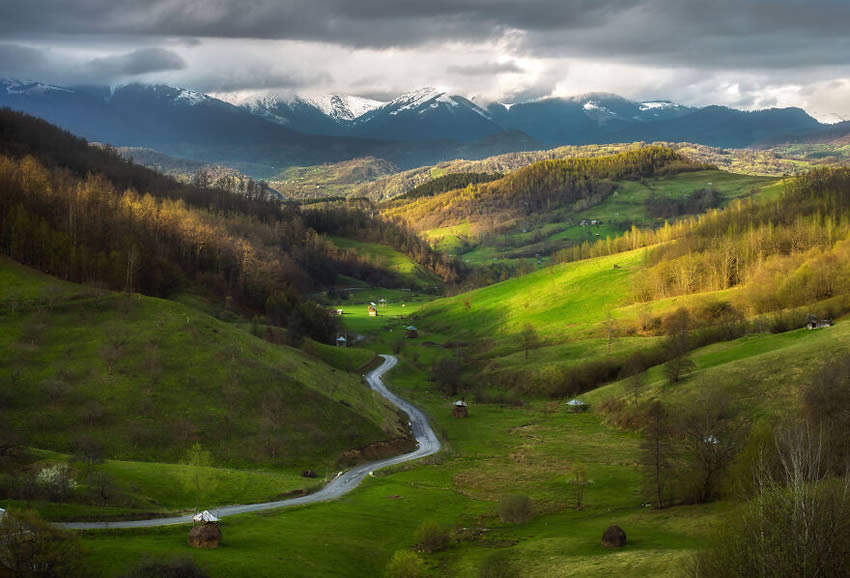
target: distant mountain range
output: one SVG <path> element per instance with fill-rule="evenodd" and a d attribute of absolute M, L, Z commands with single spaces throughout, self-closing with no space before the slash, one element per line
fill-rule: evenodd
<path fill-rule="evenodd" d="M 771 109 L 749 112 L 718 106 L 694 108 L 667 101 L 634 102 L 612 94 L 597 93 L 568 98 L 553 98 L 513 104 L 493 103 L 483 107 L 464 97 L 428 88 L 404 94 L 388 102 L 338 94 L 317 98 L 281 95 L 246 97 L 230 94 L 213 96 L 171 86 L 133 84 L 113 89 L 105 87 L 62 87 L 33 82 L 0 79 L 0 105 L 36 115 L 88 139 L 120 146 L 146 147 L 174 156 L 238 166 L 256 176 L 265 176 L 286 167 L 335 162 L 368 155 L 387 159 L 400 167 L 410 167 L 459 157 L 478 158 L 500 153 L 562 145 L 644 141 L 685 141 L 720 147 L 745 147 L 781 139 L 794 141 L 832 130 L 798 108 Z"/>

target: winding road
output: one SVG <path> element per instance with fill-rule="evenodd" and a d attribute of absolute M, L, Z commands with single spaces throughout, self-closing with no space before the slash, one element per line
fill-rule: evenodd
<path fill-rule="evenodd" d="M 388 390 L 382 380 L 382 376 L 399 362 L 396 357 L 389 355 L 380 355 L 384 360 L 383 364 L 365 376 L 369 386 L 398 407 L 408 415 L 412 432 L 417 441 L 417 449 L 409 453 L 360 465 L 339 475 L 319 491 L 300 497 L 276 501 L 242 505 L 232 505 L 215 509 L 214 513 L 220 517 L 328 501 L 336 499 L 353 490 L 373 471 L 424 457 L 438 452 L 442 446 L 424 414 L 412 404 Z M 55 526 L 73 530 L 142 528 L 192 523 L 192 513 L 180 516 L 128 521 L 100 522 L 79 522 L 57 523 Z"/>

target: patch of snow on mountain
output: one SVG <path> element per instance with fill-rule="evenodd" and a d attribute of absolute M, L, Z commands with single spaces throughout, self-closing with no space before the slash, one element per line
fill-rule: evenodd
<path fill-rule="evenodd" d="M 321 111 L 326 115 L 337 120 L 353 120 L 367 113 L 384 105 L 383 102 L 362 97 L 330 94 L 312 98 L 302 98 L 301 100 L 313 106 Z"/>
<path fill-rule="evenodd" d="M 178 93 L 174 98 L 174 102 L 184 102 L 192 106 L 205 102 L 208 98 L 205 94 L 187 89 L 180 89 Z"/>
<path fill-rule="evenodd" d="M 648 101 L 639 103 L 639 108 L 641 111 L 654 110 L 675 108 L 679 108 L 679 105 L 675 103 L 667 101 Z"/>
<path fill-rule="evenodd" d="M 604 114 L 614 116 L 618 115 L 606 107 L 599 105 L 593 101 L 588 101 L 584 103 L 583 108 L 586 112 Z"/>
<path fill-rule="evenodd" d="M 386 105 L 389 108 L 395 109 L 390 114 L 397 113 L 402 111 L 415 109 L 445 94 L 433 88 L 428 87 L 415 91 L 405 93 L 395 99 Z"/>
<path fill-rule="evenodd" d="M 444 93 L 438 96 L 436 100 L 437 103 L 441 103 L 448 104 L 452 107 L 457 107 L 461 105 L 453 97 L 449 96 Z"/>
<path fill-rule="evenodd" d="M 1 79 L 0 86 L 2 86 L 7 94 L 22 95 L 42 95 L 51 92 L 60 92 L 73 93 L 73 91 L 62 87 L 35 82 L 26 82 L 10 79 Z"/>

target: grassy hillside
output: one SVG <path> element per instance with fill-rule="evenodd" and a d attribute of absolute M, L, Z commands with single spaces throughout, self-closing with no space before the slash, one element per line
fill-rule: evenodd
<path fill-rule="evenodd" d="M 582 336 L 593 330 L 593 325 L 605 320 L 608 311 L 625 303 L 631 294 L 631 279 L 640 265 L 643 253 L 635 251 L 607 257 L 554 266 L 473 291 L 433 302 L 420 309 L 416 316 L 418 322 L 441 333 L 449 333 L 461 339 L 487 339 L 495 341 L 514 338 L 526 323 L 533 324 L 541 336 L 557 341 Z"/>
<path fill-rule="evenodd" d="M 329 236 L 329 240 L 334 246 L 351 251 L 377 268 L 393 273 L 409 288 L 423 288 L 439 286 L 443 283 L 437 276 L 395 249 L 387 245 L 334 236 Z"/>
<path fill-rule="evenodd" d="M 387 403 L 370 391 L 352 371 L 369 362 L 373 355 L 327 355 L 320 344 L 313 344 L 313 355 L 266 341 L 190 307 L 175 302 L 141 296 L 103 292 L 59 281 L 4 259 L 0 261 L 0 328 L 2 418 L 18 435 L 19 444 L 73 455 L 84 441 L 103 446 L 103 456 L 118 461 L 104 467 L 122 485 L 137 488 L 128 493 L 153 498 L 163 507 L 178 507 L 183 494 L 173 495 L 167 486 L 152 489 L 146 481 L 171 467 L 151 462 L 177 463 L 195 442 L 211 451 L 214 466 L 293 472 L 332 466 L 346 450 L 406 435 L 403 420 Z M 271 474 L 239 474 L 221 470 L 222 486 L 235 486 L 229 495 L 226 491 L 213 501 L 234 500 L 240 486 L 250 487 L 249 497 L 268 497 L 314 483 Z M 333 358 L 339 370 L 317 360 Z M 281 480 L 280 491 L 269 490 Z M 274 476 L 262 483 L 262 476 Z"/>
<path fill-rule="evenodd" d="M 411 340 L 402 353 L 402 364 L 388 376 L 392 386 L 428 411 L 447 445 L 447 453 L 428 461 L 377 474 L 364 487 L 335 503 L 229 519 L 223 527 L 226 547 L 214 552 L 190 551 L 181 545 L 185 528 L 89 534 L 83 538 L 94 562 L 112 576 L 140 560 L 142 551 L 165 557 L 188 553 L 213 576 L 248 570 L 261 576 L 282 572 L 292 576 L 331 575 L 344 567 L 346 575 L 379 575 L 395 550 L 414 547 L 416 527 L 427 518 L 450 530 L 452 539 L 446 552 L 423 554 L 429 575 L 478 576 L 482 565 L 519 569 L 522 574 L 554 576 L 607 576 L 618 573 L 679 577 L 689 556 L 703 544 L 709 531 L 740 503 L 728 498 L 711 503 L 654 510 L 643 506 L 647 499 L 640 469 L 640 435 L 606 425 L 607 416 L 598 409 L 604 400 L 615 395 L 630 399 L 622 381 L 581 396 L 592 405 L 589 413 L 576 415 L 565 412 L 560 403 L 527 399 L 519 406 L 470 400 L 470 417 L 461 421 L 450 417 L 450 403 L 427 382 L 427 367 L 434 355 L 452 355 Z M 849 344 L 850 326 L 840 322 L 833 328 L 811 332 L 804 330 L 775 335 L 756 335 L 699 349 L 692 355 L 699 369 L 677 386 L 662 385 L 660 368 L 652 368 L 641 401 L 657 396 L 685 411 L 712 388 L 723 388 L 733 396 L 735 410 L 750 418 L 793 415 L 808 371 Z M 497 514 L 503 496 L 523 492 L 534 500 L 534 517 L 527 523 L 507 524 Z M 580 462 L 589 470 L 590 483 L 585 490 L 584 509 L 576 512 L 569 482 L 571 469 Z M 629 545 L 615 552 L 599 546 L 600 533 L 613 522 L 627 530 Z"/>
<path fill-rule="evenodd" d="M 766 198 L 777 195 L 783 188 L 783 181 L 770 177 L 756 177 L 715 170 L 706 170 L 618 183 L 617 189 L 598 204 L 588 208 L 560 207 L 541 216 L 523 219 L 513 227 L 499 234 L 482 236 L 481 228 L 469 222 L 423 231 L 423 235 L 434 243 L 442 251 L 459 255 L 468 265 L 477 266 L 510 260 L 532 259 L 539 255 L 546 259 L 561 248 L 572 245 L 620 235 L 634 225 L 641 227 L 659 226 L 682 215 L 655 216 L 649 208 L 650 199 L 676 199 L 684 201 L 688 196 L 700 191 L 711 191 L 716 194 L 718 206 L 724 206 L 734 200 L 756 194 Z M 597 220 L 599 224 L 581 224 L 585 221 Z"/>

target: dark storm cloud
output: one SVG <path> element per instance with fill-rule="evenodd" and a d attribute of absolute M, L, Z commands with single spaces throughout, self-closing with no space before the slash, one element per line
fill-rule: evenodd
<path fill-rule="evenodd" d="M 247 38 L 308 40 L 357 47 L 415 46 L 433 42 L 496 39 L 509 30 L 525 31 L 520 47 L 529 54 L 647 59 L 664 62 L 749 67 L 772 67 L 847 63 L 850 45 L 846 27 L 850 19 L 850 3 L 845 0 L 568 0 L 442 0 L 416 1 L 378 0 L 207 0 L 31 0 L 24 4 L 7 1 L 0 9 L 0 34 L 114 35 Z"/>
<path fill-rule="evenodd" d="M 43 51 L 38 49 L 16 44 L 0 44 L 0 70 L 37 70 L 47 66 L 47 58 Z"/>
<path fill-rule="evenodd" d="M 248 67 L 239 70 L 227 69 L 218 74 L 209 74 L 193 83 L 193 87 L 204 92 L 227 92 L 243 90 L 270 90 L 288 92 L 305 89 L 318 85 L 332 82 L 332 78 L 329 74 L 322 72 L 311 74 L 293 74 L 285 72 Z"/>
<path fill-rule="evenodd" d="M 525 71 L 513 61 L 503 62 L 504 63 L 492 62 L 488 62 L 479 64 L 463 65 L 452 65 L 447 67 L 448 72 L 464 75 L 481 76 L 488 76 L 507 73 L 521 73 Z"/>
<path fill-rule="evenodd" d="M 133 76 L 155 72 L 186 69 L 186 63 L 182 57 L 173 51 L 161 48 L 142 48 L 125 54 L 113 55 L 94 59 L 88 64 L 96 73 L 108 77 Z"/>

